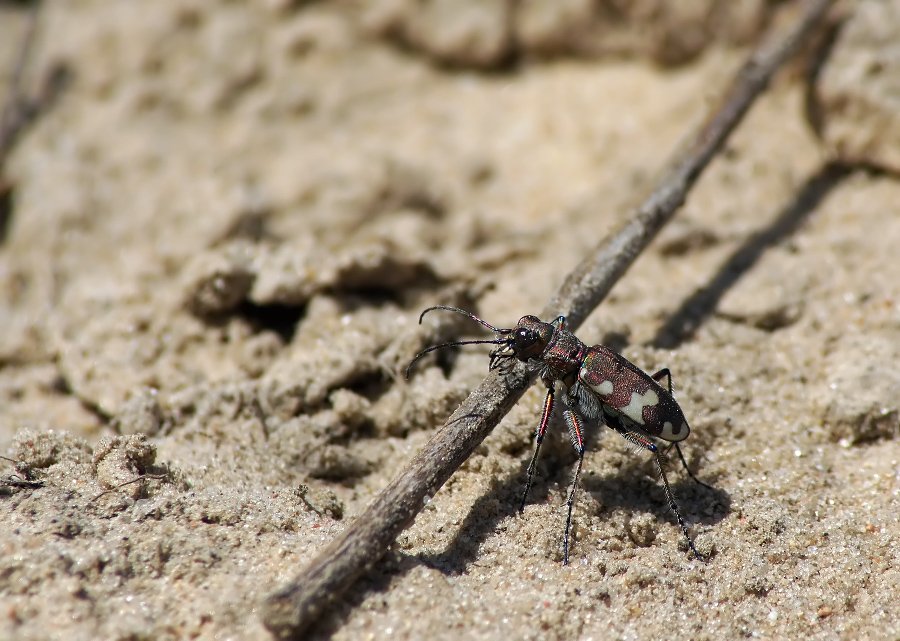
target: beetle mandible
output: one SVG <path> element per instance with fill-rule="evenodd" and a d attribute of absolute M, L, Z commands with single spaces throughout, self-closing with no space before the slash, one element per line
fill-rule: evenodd
<path fill-rule="evenodd" d="M 407 369 L 407 378 L 413 365 L 426 354 L 445 347 L 473 344 L 493 344 L 499 346 L 490 353 L 489 369 L 496 369 L 516 359 L 538 369 L 539 376 L 547 388 L 542 414 L 536 431 L 534 452 L 527 468 L 526 484 L 519 510 L 523 511 L 532 484 L 539 452 L 555 407 L 557 394 L 561 394 L 565 407 L 562 414 L 578 457 L 576 469 L 567 500 L 567 515 L 563 545 L 563 564 L 568 564 L 573 507 L 585 451 L 585 424 L 606 425 L 633 444 L 651 453 L 663 485 L 666 499 L 694 556 L 702 561 L 706 559 L 696 548 L 676 502 L 662 464 L 659 447 L 653 438 L 669 442 L 674 446 L 689 476 L 701 485 L 711 487 L 695 477 L 688 467 L 679 445 L 691 432 L 680 406 L 673 397 L 671 374 L 667 367 L 651 375 L 604 345 L 587 346 L 566 328 L 565 316 L 548 323 L 532 315 L 523 316 L 512 329 L 497 328 L 470 312 L 456 307 L 439 305 L 424 309 L 419 318 L 420 325 L 426 313 L 436 310 L 446 310 L 467 316 L 496 334 L 496 338 L 452 341 L 427 347 L 414 357 Z M 667 386 L 660 385 L 665 377 Z"/>

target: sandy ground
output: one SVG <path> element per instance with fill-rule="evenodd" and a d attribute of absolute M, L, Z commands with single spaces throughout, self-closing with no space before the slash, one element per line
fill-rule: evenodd
<path fill-rule="evenodd" d="M 485 374 L 487 351 L 476 347 L 423 360 L 408 383 L 401 371 L 421 346 L 478 328 L 438 315 L 419 329 L 417 311 L 434 303 L 462 305 L 503 326 L 541 307 L 576 261 L 652 186 L 654 174 L 731 76 L 771 11 L 765 2 L 702 3 L 678 16 L 639 2 L 613 19 L 587 2 L 561 1 L 554 12 L 538 2 L 371 2 L 104 2 L 47 2 L 27 81 L 60 62 L 72 77 L 59 99 L 23 136 L 4 170 L 14 192 L 0 252 L 0 450 L 5 456 L 0 509 L 0 639 L 267 639 L 257 609 L 373 498 Z M 795 64 L 762 99 L 677 217 L 578 333 L 585 341 L 611 344 L 648 371 L 668 365 L 694 432 L 684 446 L 692 468 L 716 490 L 696 486 L 673 464 L 674 490 L 708 564 L 690 558 L 648 460 L 611 433 L 593 433 L 576 514 L 573 563 L 560 565 L 565 494 L 575 457 L 561 437 L 546 447 L 533 494 L 523 516 L 515 513 L 543 393 L 533 388 L 316 633 L 336 638 L 623 639 L 900 639 L 900 226 L 894 112 L 883 110 L 877 83 L 899 59 L 888 18 L 875 17 L 880 32 L 845 28 L 812 81 Z M 4 79 L 22 30 L 22 5 L 13 5 L 0 18 Z M 838 169 L 835 157 L 865 164 Z"/>

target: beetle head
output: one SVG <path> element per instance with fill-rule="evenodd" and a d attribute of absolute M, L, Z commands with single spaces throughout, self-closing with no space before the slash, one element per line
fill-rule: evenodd
<path fill-rule="evenodd" d="M 473 344 L 491 344 L 499 346 L 490 353 L 490 369 L 495 369 L 509 363 L 514 358 L 523 361 L 539 357 L 543 352 L 549 342 L 554 330 L 552 325 L 541 321 L 535 316 L 525 316 L 520 319 L 514 328 L 497 328 L 466 310 L 449 306 L 434 306 L 423 311 L 419 320 L 420 324 L 426 313 L 438 309 L 446 310 L 465 315 L 495 333 L 495 339 L 484 339 L 453 341 L 427 347 L 414 357 L 407 369 L 407 378 L 413 365 L 423 356 L 433 351 L 446 347 Z"/>
<path fill-rule="evenodd" d="M 515 357 L 522 361 L 527 361 L 533 358 L 538 358 L 545 350 L 550 341 L 554 331 L 553 326 L 532 315 L 526 315 L 519 320 L 512 332 L 507 344 Z"/>

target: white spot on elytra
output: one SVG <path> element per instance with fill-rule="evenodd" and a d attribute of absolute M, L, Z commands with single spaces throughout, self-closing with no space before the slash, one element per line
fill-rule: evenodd
<path fill-rule="evenodd" d="M 647 406 L 653 406 L 657 404 L 659 400 L 658 396 L 653 389 L 650 389 L 642 395 L 632 391 L 632 395 L 629 404 L 619 409 L 620 412 L 638 424 L 643 425 L 645 422 L 642 415 L 643 408 Z"/>
<path fill-rule="evenodd" d="M 608 396 L 612 394 L 614 390 L 614 385 L 612 381 L 606 380 L 597 385 L 593 385 L 592 388 L 594 391 L 602 396 Z"/>
<path fill-rule="evenodd" d="M 662 432 L 661 432 L 660 437 L 666 440 L 673 441 L 679 441 L 685 439 L 688 435 L 690 430 L 686 422 L 681 423 L 677 432 L 674 431 L 674 425 L 668 421 L 664 423 Z"/>

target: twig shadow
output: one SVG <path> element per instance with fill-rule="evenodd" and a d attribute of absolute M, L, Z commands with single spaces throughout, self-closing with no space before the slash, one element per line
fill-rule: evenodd
<path fill-rule="evenodd" d="M 657 332 L 651 344 L 657 348 L 672 349 L 691 338 L 714 311 L 723 297 L 759 260 L 768 249 L 797 230 L 825 198 L 851 171 L 851 167 L 833 162 L 824 165 L 804 183 L 794 198 L 768 227 L 759 231 L 744 242 L 725 262 L 711 281 L 685 300 L 679 308 Z"/>
<path fill-rule="evenodd" d="M 503 520 L 517 515 L 526 479 L 527 459 L 516 470 L 498 478 L 492 478 L 487 490 L 478 497 L 447 547 L 440 552 L 419 554 L 415 556 L 420 562 L 447 575 L 456 575 L 464 573 L 469 565 L 478 558 L 478 552 L 483 543 L 492 535 Z M 536 479 L 529 496 L 529 503 L 547 500 L 548 492 L 546 483 Z"/>

